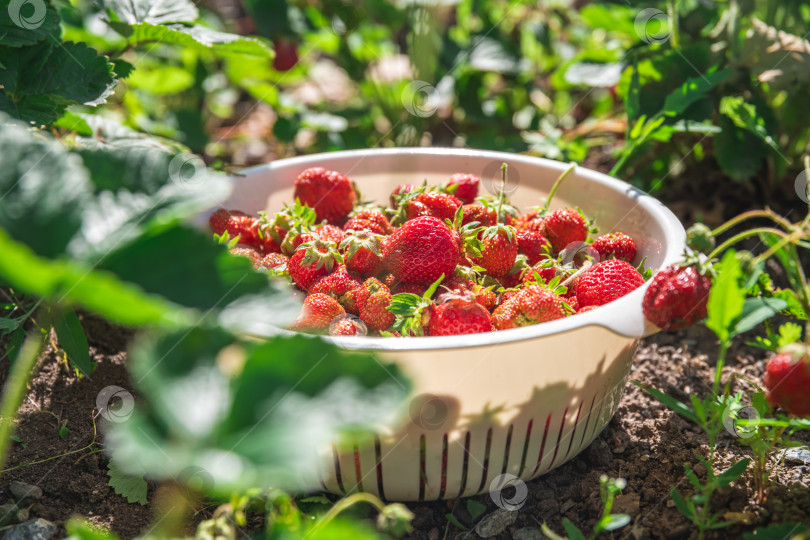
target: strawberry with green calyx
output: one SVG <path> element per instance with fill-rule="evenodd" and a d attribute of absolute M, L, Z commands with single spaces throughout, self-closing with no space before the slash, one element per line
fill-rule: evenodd
<path fill-rule="evenodd" d="M 711 253 L 714 249 L 716 245 L 716 241 L 711 229 L 703 223 L 696 223 L 687 229 L 687 233 L 686 242 L 688 247 L 695 251 L 707 254 Z"/>
<path fill-rule="evenodd" d="M 380 235 L 385 235 L 384 229 L 374 222 L 366 219 L 352 217 L 344 224 L 343 228 L 344 234 L 353 231 L 368 231 Z"/>
<path fill-rule="evenodd" d="M 287 265 L 289 261 L 289 258 L 282 254 L 278 253 L 269 253 L 261 258 L 259 262 L 260 266 L 267 269 L 275 276 L 288 276 L 287 269 Z"/>
<path fill-rule="evenodd" d="M 405 206 L 405 211 L 406 219 L 409 220 L 422 216 L 432 216 L 442 220 L 448 219 L 452 219 L 456 212 L 462 205 L 461 201 L 457 198 L 446 193 L 426 191 L 416 195 L 400 206 Z"/>
<path fill-rule="evenodd" d="M 558 253 L 564 249 L 569 245 L 586 241 L 590 228 L 588 221 L 579 209 L 565 208 L 552 211 L 544 219 L 542 232 L 547 239 L 551 244 L 553 251 Z"/>
<path fill-rule="evenodd" d="M 551 254 L 551 244 L 539 231 L 520 229 L 516 232 L 517 236 L 518 252 L 524 254 L 527 258 L 527 263 L 532 266 L 544 259 L 550 258 Z"/>
<path fill-rule="evenodd" d="M 781 407 L 790 414 L 802 417 L 810 416 L 810 350 L 806 344 L 795 343 L 780 349 L 778 354 L 774 356 L 768 361 L 763 381 L 765 386 L 768 390 L 767 399 L 772 405 Z"/>
<path fill-rule="evenodd" d="M 423 324 L 427 329 L 427 336 L 441 336 L 479 333 L 493 331 L 494 329 L 489 311 L 481 305 L 468 292 L 468 298 L 453 298 L 441 304 L 430 304 L 424 313 Z"/>
<path fill-rule="evenodd" d="M 466 204 L 461 207 L 462 213 L 462 225 L 466 225 L 474 222 L 484 226 L 488 226 L 495 225 L 497 221 L 497 215 L 496 211 L 480 203 L 475 203 L 471 204 Z"/>
<path fill-rule="evenodd" d="M 506 275 L 495 278 L 499 284 L 505 288 L 513 288 L 519 285 L 521 281 L 522 274 L 529 266 L 525 255 L 519 254 L 515 257 L 515 261 L 511 268 Z"/>
<path fill-rule="evenodd" d="M 535 285 L 529 285 L 512 296 L 495 309 L 492 315 L 493 326 L 498 330 L 502 330 L 531 325 L 563 318 L 566 314 L 562 298 L 546 287 Z"/>
<path fill-rule="evenodd" d="M 509 273 L 516 260 L 518 253 L 517 235 L 514 227 L 499 223 L 482 231 L 480 236 L 481 242 L 480 255 L 470 257 L 473 263 L 485 269 L 486 273 L 494 277 L 502 277 Z"/>
<path fill-rule="evenodd" d="M 348 271 L 345 265 L 340 265 L 335 271 L 320 278 L 308 289 L 309 294 L 318 293 L 326 294 L 335 299 L 344 307 L 350 302 L 348 294 L 362 285 L 362 280 Z"/>
<path fill-rule="evenodd" d="M 398 282 L 410 282 L 430 285 L 441 275 L 451 275 L 459 259 L 459 250 L 460 239 L 459 235 L 439 219 L 428 216 L 422 216 L 406 222 L 393 234 L 386 239 L 383 246 L 383 261 L 385 266 L 394 276 Z"/>
<path fill-rule="evenodd" d="M 663 269 L 653 276 L 642 302 L 643 312 L 648 320 L 663 330 L 676 330 L 688 327 L 706 317 L 709 294 L 712 285 L 707 265 L 700 262 L 696 256 L 687 256 L 682 262 Z"/>
<path fill-rule="evenodd" d="M 456 173 L 450 177 L 448 181 L 443 187 L 444 190 L 459 199 L 464 204 L 470 204 L 475 200 L 478 194 L 480 183 L 480 178 L 476 175 L 472 174 Z"/>
<path fill-rule="evenodd" d="M 444 291 L 439 294 L 437 302 L 441 303 L 457 297 L 465 297 L 470 294 L 475 301 L 490 311 L 497 305 L 497 296 L 493 290 L 498 283 L 485 287 L 469 278 L 457 275 L 444 281 L 439 289 Z"/>
<path fill-rule="evenodd" d="M 300 245 L 290 259 L 287 265 L 288 273 L 297 286 L 303 290 L 307 290 L 321 277 L 331 273 L 338 264 L 342 264 L 343 260 L 334 243 L 318 240 Z"/>
<path fill-rule="evenodd" d="M 593 241 L 591 248 L 596 251 L 600 260 L 613 259 L 622 260 L 631 264 L 634 261 L 637 253 L 637 249 L 635 243 L 631 237 L 620 232 L 610 233 L 600 236 Z"/>
<path fill-rule="evenodd" d="M 339 227 L 329 224 L 321 224 L 315 228 L 314 233 L 317 234 L 320 239 L 327 241 L 334 242 L 337 246 L 341 243 L 345 236 L 343 230 Z"/>
<path fill-rule="evenodd" d="M 288 232 L 292 229 L 296 229 L 300 231 L 309 231 L 314 225 L 316 221 L 316 214 L 314 209 L 307 205 L 301 203 L 300 199 L 296 199 L 293 205 L 284 204 L 282 209 L 273 216 L 272 221 L 265 212 L 259 212 L 259 228 L 263 236 L 268 236 L 280 245 L 284 240 Z"/>
<path fill-rule="evenodd" d="M 409 193 L 418 188 L 411 184 L 400 184 L 393 190 L 389 197 L 390 203 L 390 207 L 396 211 L 399 207 L 403 197 Z"/>
<path fill-rule="evenodd" d="M 576 295 L 578 303 L 582 307 L 593 305 L 604 305 L 625 295 L 644 284 L 644 280 L 641 274 L 631 265 L 623 261 L 611 259 L 597 263 L 582 274 L 576 286 Z"/>
<path fill-rule="evenodd" d="M 310 243 L 316 240 L 321 240 L 320 236 L 316 233 L 308 228 L 302 228 L 295 226 L 288 231 L 284 239 L 280 245 L 280 252 L 286 255 L 291 256 L 303 243 Z"/>
<path fill-rule="evenodd" d="M 369 278 L 358 288 L 350 292 L 347 296 L 347 311 L 351 312 L 355 311 L 367 326 L 369 330 L 383 330 L 389 328 L 394 322 L 395 316 L 387 309 L 392 302 L 392 298 L 389 288 L 376 278 Z"/>
<path fill-rule="evenodd" d="M 367 230 L 349 231 L 346 235 L 345 239 L 340 243 L 339 248 L 344 257 L 348 269 L 364 277 L 370 277 L 379 274 L 382 269 L 382 245 L 380 236 Z"/>
<path fill-rule="evenodd" d="M 315 210 L 318 221 L 325 221 L 334 225 L 341 225 L 346 219 L 354 206 L 356 195 L 352 183 L 344 174 L 318 167 L 314 167 L 304 171 L 296 178 L 294 188 L 293 197 L 298 199 Z"/>
<path fill-rule="evenodd" d="M 223 235 L 226 231 L 231 238 L 239 237 L 238 242 L 248 246 L 254 247 L 258 236 L 258 223 L 256 219 L 243 212 L 236 210 L 226 210 L 221 208 L 212 213 L 209 219 L 209 224 L 210 228 L 215 235 Z"/>
<path fill-rule="evenodd" d="M 444 273 L 439 278 L 428 287 L 421 297 L 415 294 L 409 293 L 403 293 L 394 295 L 388 309 L 395 317 L 392 329 L 399 332 L 404 336 L 424 336 L 424 323 L 425 311 L 429 306 L 433 305 L 432 297 L 441 283 L 444 279 Z"/>
<path fill-rule="evenodd" d="M 301 313 L 297 319 L 290 325 L 290 329 L 298 331 L 317 332 L 322 332 L 328 330 L 332 322 L 337 318 L 345 315 L 345 310 L 336 300 L 327 295 L 319 293 L 310 294 L 305 298 Z"/>
<path fill-rule="evenodd" d="M 352 214 L 350 219 L 357 219 L 369 221 L 375 224 L 380 231 L 378 234 L 387 235 L 393 234 L 394 230 L 385 214 L 380 210 L 369 208 L 365 208 Z"/>

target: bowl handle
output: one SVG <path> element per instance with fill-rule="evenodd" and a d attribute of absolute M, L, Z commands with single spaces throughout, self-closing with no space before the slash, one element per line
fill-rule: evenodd
<path fill-rule="evenodd" d="M 613 312 L 607 312 L 596 319 L 596 324 L 604 327 L 622 336 L 633 338 L 638 338 L 647 337 L 661 331 L 659 327 L 647 320 L 644 316 L 642 306 L 642 300 L 647 287 L 647 283 L 637 290 L 630 293 L 628 296 L 635 296 L 637 299 L 636 308 L 629 310 L 626 309 L 626 303 L 622 308 L 617 310 L 618 306 L 608 304 L 605 308 L 610 308 Z"/>

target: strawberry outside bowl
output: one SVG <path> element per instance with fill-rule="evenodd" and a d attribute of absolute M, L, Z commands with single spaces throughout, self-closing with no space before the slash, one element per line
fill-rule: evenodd
<path fill-rule="evenodd" d="M 339 494 L 365 490 L 387 500 L 412 501 L 447 499 L 474 495 L 544 474 L 576 456 L 594 440 L 616 411 L 640 338 L 657 330 L 643 318 L 642 305 L 646 284 L 631 293 L 595 310 L 539 325 L 488 333 L 435 337 L 395 338 L 365 337 L 323 337 L 341 348 L 374 352 L 382 362 L 395 362 L 412 381 L 413 390 L 404 419 L 377 429 L 372 443 L 343 444 L 321 449 L 320 488 Z M 520 209 L 539 204 L 568 164 L 546 159 L 500 152 L 437 148 L 402 148 L 334 152 L 280 160 L 245 170 L 233 180 L 233 193 L 221 206 L 254 214 L 262 210 L 275 212 L 292 199 L 294 180 L 304 169 L 317 166 L 342 172 L 357 184 L 364 197 L 385 204 L 391 191 L 400 183 L 440 183 L 457 171 L 481 176 L 481 194 L 496 193 L 501 183 L 501 163 L 508 164 L 506 190 L 512 203 Z M 679 221 L 661 202 L 624 182 L 579 166 L 560 186 L 551 208 L 579 206 L 602 232 L 620 231 L 633 237 L 639 250 L 636 264 L 643 258 L 654 271 L 677 261 L 685 249 L 685 231 Z"/>

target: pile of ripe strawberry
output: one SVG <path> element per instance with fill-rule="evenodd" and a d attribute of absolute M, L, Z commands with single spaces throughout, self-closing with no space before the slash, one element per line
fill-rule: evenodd
<path fill-rule="evenodd" d="M 306 293 L 302 313 L 290 328 L 300 331 L 336 335 L 433 336 L 505 330 L 563 318 L 607 304 L 642 285 L 646 278 L 633 266 L 637 250 L 632 238 L 619 232 L 589 238 L 595 231 L 580 210 L 572 208 L 549 210 L 547 205 L 520 214 L 508 201 L 502 189 L 496 196 L 479 196 L 480 178 L 471 174 L 455 174 L 440 186 L 399 185 L 391 194 L 389 207 L 383 209 L 361 201 L 351 181 L 342 173 L 312 167 L 302 172 L 295 181 L 294 202 L 273 215 L 250 216 L 236 210 L 218 210 L 211 215 L 210 226 L 215 234 L 239 239 L 232 253 L 250 258 L 255 266 L 289 279 L 297 289 Z"/>

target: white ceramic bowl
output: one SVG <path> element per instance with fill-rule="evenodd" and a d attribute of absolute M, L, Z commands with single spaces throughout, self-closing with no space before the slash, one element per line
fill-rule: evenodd
<path fill-rule="evenodd" d="M 324 449 L 322 488 L 334 492 L 368 491 L 390 500 L 428 500 L 466 496 L 498 488 L 511 475 L 527 481 L 556 467 L 575 456 L 595 438 L 615 413 L 639 338 L 655 330 L 644 320 L 641 305 L 646 285 L 616 301 L 592 311 L 548 323 L 504 331 L 458 336 L 407 338 L 403 339 L 360 337 L 325 338 L 344 348 L 374 350 L 382 360 L 396 362 L 414 384 L 409 420 L 402 425 L 382 427 L 371 445 L 358 445 L 351 451 Z M 221 206 L 253 213 L 263 210 L 276 211 L 292 199 L 294 179 L 305 168 L 317 166 L 342 172 L 358 184 L 365 197 L 385 203 L 392 189 L 400 183 L 440 183 L 457 171 L 482 176 L 482 193 L 495 193 L 500 183 L 501 163 L 508 163 L 507 192 L 519 210 L 539 203 L 567 164 L 523 155 L 486 151 L 434 148 L 403 148 L 335 152 L 280 160 L 245 170 L 235 179 L 232 197 Z M 635 238 L 639 254 L 654 271 L 677 261 L 685 248 L 685 231 L 675 216 L 660 202 L 624 182 L 590 170 L 578 168 L 561 184 L 551 207 L 579 206 L 603 232 L 620 231 Z"/>

